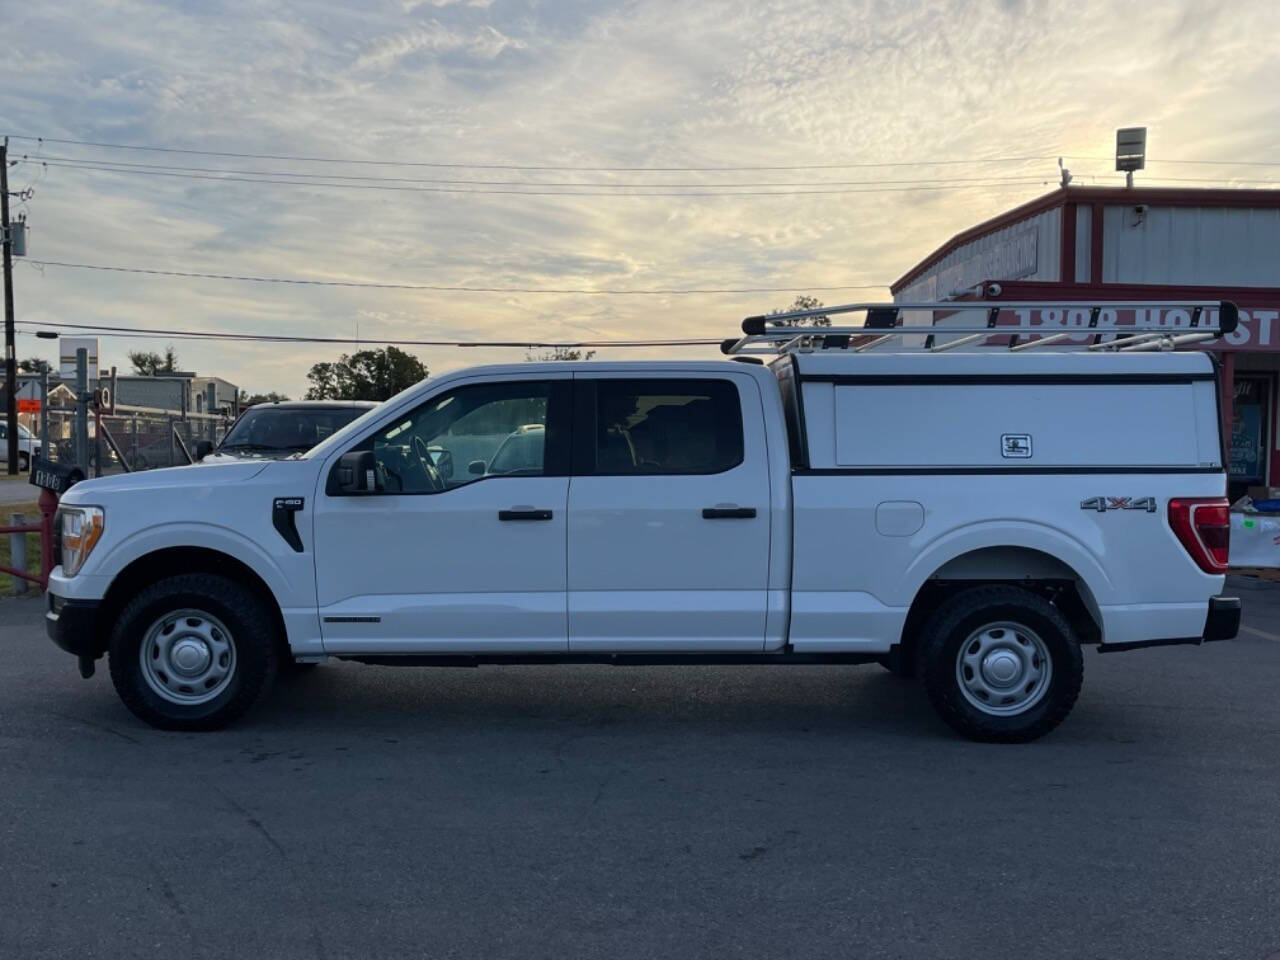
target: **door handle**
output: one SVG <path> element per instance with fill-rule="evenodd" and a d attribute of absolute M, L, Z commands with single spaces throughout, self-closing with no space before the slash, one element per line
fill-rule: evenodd
<path fill-rule="evenodd" d="M 519 509 L 498 510 L 498 520 L 503 521 L 549 521 L 554 517 L 551 509 L 531 509 L 519 508 Z"/>
<path fill-rule="evenodd" d="M 702 518 L 707 519 L 751 519 L 757 516 L 756 508 L 744 507 L 709 507 L 702 510 Z"/>

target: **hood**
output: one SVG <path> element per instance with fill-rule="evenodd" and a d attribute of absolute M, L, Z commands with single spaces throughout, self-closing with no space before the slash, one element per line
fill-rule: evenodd
<path fill-rule="evenodd" d="M 77 484 L 61 499 L 68 503 L 91 502 L 96 495 L 184 487 L 199 488 L 251 479 L 267 467 L 269 461 L 238 461 L 228 458 L 228 462 L 216 464 L 203 463 L 119 474 L 95 479 L 88 479 Z"/>
<path fill-rule="evenodd" d="M 292 451 L 281 451 L 278 456 L 273 456 L 261 451 L 246 451 L 234 453 L 219 450 L 215 450 L 199 461 L 198 465 L 208 465 L 251 462 L 259 463 L 269 460 L 285 459 Z"/>

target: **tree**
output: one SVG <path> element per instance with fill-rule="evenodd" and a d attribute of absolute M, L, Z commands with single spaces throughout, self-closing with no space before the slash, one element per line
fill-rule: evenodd
<path fill-rule="evenodd" d="M 47 361 L 41 358 L 35 357 L 31 357 L 18 361 L 17 368 L 19 371 L 37 375 L 47 371 L 51 370 L 51 364 Z"/>
<path fill-rule="evenodd" d="M 342 354 L 337 361 L 316 363 L 306 375 L 312 385 L 306 393 L 306 399 L 385 400 L 404 389 L 426 378 L 428 374 L 426 367 L 416 357 L 392 346 L 383 348 L 358 351 L 352 355 Z"/>
<path fill-rule="evenodd" d="M 567 361 L 574 361 L 591 360 L 596 354 L 595 350 L 583 350 L 579 348 L 573 348 L 562 346 L 558 346 L 548 350 L 538 352 L 531 350 L 526 352 L 526 362 Z"/>
<path fill-rule="evenodd" d="M 167 346 L 163 355 L 153 351 L 129 351 L 127 355 L 136 375 L 151 376 L 174 373 L 178 368 L 178 359 L 174 346 Z"/>
<path fill-rule="evenodd" d="M 773 315 L 795 311 L 810 310 L 822 307 L 823 303 L 815 297 L 807 295 L 798 295 L 792 305 L 780 310 L 774 310 L 769 313 Z M 799 319 L 787 322 L 790 326 L 803 326 L 807 325 L 828 327 L 832 325 L 829 316 L 819 316 Z"/>
<path fill-rule="evenodd" d="M 287 401 L 290 399 L 287 395 L 274 391 L 262 393 L 249 394 L 246 390 L 240 389 L 238 397 L 238 404 L 241 409 L 262 403 Z"/>

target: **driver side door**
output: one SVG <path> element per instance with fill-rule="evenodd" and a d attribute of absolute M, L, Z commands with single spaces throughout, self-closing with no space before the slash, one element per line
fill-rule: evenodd
<path fill-rule="evenodd" d="M 566 518 L 569 477 L 569 428 L 572 379 L 543 374 L 533 378 L 483 379 L 452 387 L 381 423 L 350 449 L 372 449 L 377 467 L 377 492 L 344 496 L 332 485 L 317 491 L 314 527 L 318 602 L 325 652 L 335 654 L 487 653 L 566 652 Z"/>

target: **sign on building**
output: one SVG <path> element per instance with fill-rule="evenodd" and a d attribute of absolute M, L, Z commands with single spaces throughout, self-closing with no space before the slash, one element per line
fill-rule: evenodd
<path fill-rule="evenodd" d="M 74 381 L 76 374 L 76 360 L 77 350 L 82 348 L 86 350 L 88 355 L 88 376 L 90 380 L 97 380 L 99 373 L 99 342 L 97 338 L 60 338 L 60 356 L 59 377 L 65 381 Z"/>

